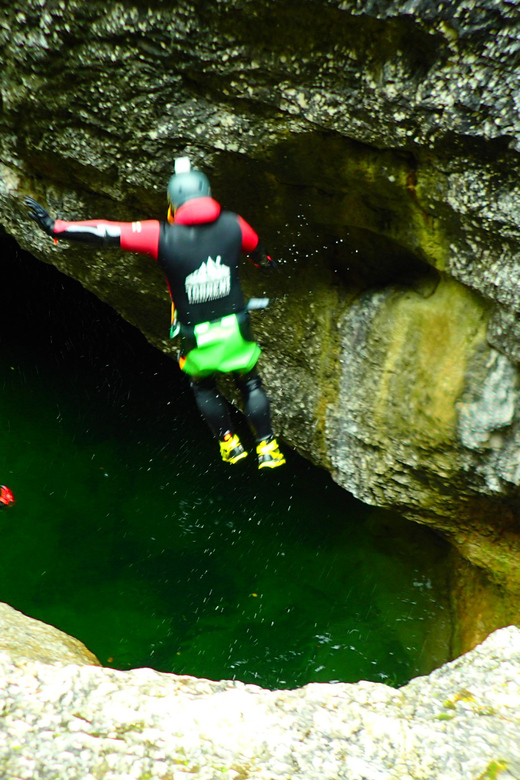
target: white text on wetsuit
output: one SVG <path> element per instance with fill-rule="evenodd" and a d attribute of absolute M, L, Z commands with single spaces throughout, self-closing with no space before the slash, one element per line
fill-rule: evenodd
<path fill-rule="evenodd" d="M 231 284 L 230 268 L 221 262 L 221 257 L 220 255 L 214 260 L 210 257 L 195 271 L 188 275 L 185 280 L 185 288 L 189 303 L 192 304 L 201 303 L 225 297 L 230 294 Z"/>

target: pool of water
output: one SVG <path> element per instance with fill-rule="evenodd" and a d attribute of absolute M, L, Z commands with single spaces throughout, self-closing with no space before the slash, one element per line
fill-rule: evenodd
<path fill-rule="evenodd" d="M 253 457 L 232 468 L 220 462 L 216 446 L 198 413 L 185 379 L 172 361 L 147 344 L 143 336 L 78 284 L 21 251 L 3 237 L 5 286 L 2 310 L 0 380 L 3 425 L 0 446 L 0 481 L 14 489 L 17 505 L 0 513 L 0 599 L 81 639 L 103 664 L 122 669 L 140 666 L 216 679 L 236 679 L 270 688 L 296 687 L 311 681 L 354 681 L 365 679 L 398 685 L 448 660 L 451 629 L 446 546 L 433 533 L 389 513 L 363 505 L 333 483 L 329 476 L 289 450 L 287 467 L 268 474 L 257 472 Z M 237 412 L 244 439 L 249 435 Z"/>

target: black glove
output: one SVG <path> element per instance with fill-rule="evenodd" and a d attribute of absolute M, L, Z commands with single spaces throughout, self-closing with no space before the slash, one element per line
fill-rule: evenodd
<path fill-rule="evenodd" d="M 266 255 L 267 267 L 271 268 L 273 270 L 279 270 L 279 263 L 268 255 Z"/>
<path fill-rule="evenodd" d="M 54 230 L 55 220 L 51 218 L 47 211 L 35 200 L 27 195 L 24 200 L 29 209 L 29 215 L 38 225 L 42 230 L 50 236 L 54 238 Z"/>
<path fill-rule="evenodd" d="M 278 263 L 269 256 L 266 252 L 265 248 L 259 243 L 255 249 L 249 253 L 249 254 L 257 268 L 264 267 L 278 270 Z"/>

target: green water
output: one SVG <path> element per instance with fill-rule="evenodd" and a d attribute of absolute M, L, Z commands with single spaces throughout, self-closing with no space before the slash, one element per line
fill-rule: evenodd
<path fill-rule="evenodd" d="M 220 463 L 215 443 L 198 415 L 187 383 L 174 364 L 147 344 L 141 335 L 76 283 L 19 251 L 4 237 L 3 258 L 6 287 L 2 311 L 0 380 L 2 411 L 0 481 L 12 487 L 18 504 L 0 514 L 0 599 L 27 614 L 50 623 L 82 640 L 104 664 L 123 669 L 139 666 L 215 679 L 232 678 L 272 688 L 299 686 L 310 681 L 355 681 L 362 679 L 401 684 L 447 660 L 450 630 L 445 545 L 427 530 L 362 504 L 335 485 L 327 474 L 288 450 L 288 466 L 273 473 L 257 473 L 253 457 L 234 468 Z M 249 433 L 237 415 L 245 440 Z"/>

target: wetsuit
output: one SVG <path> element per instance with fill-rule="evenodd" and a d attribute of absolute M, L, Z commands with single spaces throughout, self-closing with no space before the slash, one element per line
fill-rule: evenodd
<path fill-rule="evenodd" d="M 177 209 L 173 224 L 156 220 L 121 222 L 98 220 L 71 222 L 60 220 L 50 221 L 45 229 L 53 238 L 95 244 L 118 245 L 121 249 L 149 255 L 163 268 L 180 325 L 182 340 L 180 366 L 190 377 L 198 408 L 217 437 L 221 438 L 232 428 L 226 403 L 217 390 L 215 375 L 216 371 L 233 372 L 243 398 L 245 413 L 258 440 L 273 436 L 268 401 L 255 365 L 261 352 L 251 333 L 243 293 L 237 276 L 241 252 L 249 254 L 256 266 L 270 264 L 254 229 L 236 213 L 222 210 L 218 202 L 209 196 L 191 199 Z"/>

